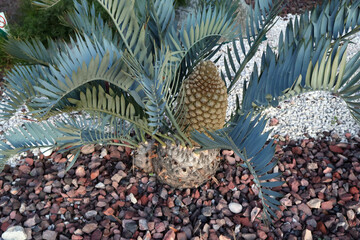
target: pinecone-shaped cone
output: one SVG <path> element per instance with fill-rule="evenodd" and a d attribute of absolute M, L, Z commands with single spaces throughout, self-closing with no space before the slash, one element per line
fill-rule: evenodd
<path fill-rule="evenodd" d="M 183 109 L 182 113 L 184 114 L 182 118 L 184 127 L 188 126 L 187 131 L 196 130 L 200 132 L 204 132 L 203 127 L 209 130 L 217 130 L 222 128 L 225 122 L 226 112 L 228 103 L 227 100 L 227 89 L 224 82 L 221 78 L 214 63 L 210 61 L 202 61 L 183 83 Z"/>

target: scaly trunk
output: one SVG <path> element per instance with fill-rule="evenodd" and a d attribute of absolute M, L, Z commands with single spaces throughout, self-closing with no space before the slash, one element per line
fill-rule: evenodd
<path fill-rule="evenodd" d="M 139 147 L 134 158 L 134 164 L 140 168 L 147 172 L 152 172 L 156 173 L 157 177 L 160 181 L 173 187 L 181 189 L 198 187 L 210 179 L 215 174 L 220 162 L 219 150 L 215 149 L 207 150 L 195 153 L 196 148 L 191 148 L 183 147 L 179 145 L 169 144 L 162 146 L 153 141 L 143 144 Z"/>

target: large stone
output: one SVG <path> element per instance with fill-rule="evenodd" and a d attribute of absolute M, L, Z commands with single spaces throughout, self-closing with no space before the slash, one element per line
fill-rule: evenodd
<path fill-rule="evenodd" d="M 233 202 L 228 205 L 230 211 L 236 214 L 240 213 L 241 212 L 243 208 L 241 204 Z"/>
<path fill-rule="evenodd" d="M 23 227 L 19 226 L 14 226 L 9 228 L 1 235 L 1 236 L 3 240 L 23 240 L 27 239 L 27 236 Z"/>

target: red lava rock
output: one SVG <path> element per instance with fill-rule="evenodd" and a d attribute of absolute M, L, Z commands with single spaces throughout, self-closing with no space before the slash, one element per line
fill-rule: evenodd
<path fill-rule="evenodd" d="M 332 152 L 336 153 L 340 153 L 340 154 L 344 152 L 343 149 L 335 145 L 330 145 L 329 148 Z"/>
<path fill-rule="evenodd" d="M 71 240 L 81 240 L 84 238 L 81 236 L 73 234 L 71 238 Z"/>
<path fill-rule="evenodd" d="M 228 188 L 232 190 L 233 189 L 236 187 L 233 182 L 230 182 L 228 186 Z"/>
<path fill-rule="evenodd" d="M 110 207 L 106 209 L 103 213 L 108 216 L 111 215 L 113 215 L 115 211 L 113 208 Z"/>
<path fill-rule="evenodd" d="M 91 236 L 91 240 L 96 240 L 101 239 L 102 235 L 102 233 L 100 229 L 97 229 L 93 232 L 92 232 Z"/>
<path fill-rule="evenodd" d="M 165 185 L 159 185 L 155 178 L 137 170 L 131 171 L 131 159 L 121 152 L 121 161 L 98 158 L 101 151 L 98 147 L 90 156 L 82 156 L 71 170 L 59 176 L 58 172 L 59 164 L 54 165 L 54 161 L 33 160 L 32 166 L 30 159 L 22 164 L 38 175 L 27 176 L 19 170 L 20 166 L 0 173 L 0 219 L 6 219 L 1 224 L 1 233 L 10 226 L 22 225 L 33 239 L 51 239 L 51 232 L 58 234 L 56 238 L 61 240 L 70 239 L 148 239 L 176 239 L 183 240 L 192 238 L 199 240 L 199 234 L 205 239 L 218 239 L 225 240 L 232 239 L 231 231 L 238 231 L 240 226 L 240 233 L 235 237 L 251 239 L 300 239 L 305 228 L 312 232 L 313 238 L 340 239 L 359 239 L 359 233 L 355 233 L 359 224 L 358 208 L 359 194 L 358 176 L 360 172 L 360 143 L 348 138 L 349 144 L 338 144 L 339 140 L 327 139 L 315 140 L 311 138 L 303 141 L 284 140 L 278 142 L 282 155 L 275 155 L 279 160 L 278 170 L 283 173 L 282 180 L 286 180 L 287 184 L 275 189 L 285 195 L 281 200 L 281 211 L 274 211 L 281 219 L 274 223 L 274 230 L 263 228 L 258 218 L 251 222 L 251 210 L 260 206 L 252 188 L 253 178 L 243 167 L 222 162 L 216 177 L 219 181 L 219 185 L 212 181 L 194 190 L 175 190 Z M 234 199 L 243 205 L 243 211 L 239 214 L 232 214 L 227 205 Z M 305 204 L 316 197 L 321 201 L 319 208 L 311 209 Z M 121 223 L 126 220 L 131 220 L 134 231 L 126 231 Z M 328 149 L 331 144 L 342 149 L 343 154 L 333 152 Z M 77 166 L 84 166 L 84 177 L 76 176 Z M 89 234 L 82 230 L 88 224 L 96 224 L 95 230 L 88 229 Z M 127 199 L 130 192 L 136 195 L 137 203 L 133 203 Z M 202 217 L 207 221 L 195 232 L 196 225 Z M 120 149 L 116 146 L 106 148 L 109 154 Z M 301 149 L 301 158 L 291 150 Z M 61 154 L 53 154 L 51 158 L 62 158 Z M 211 217 L 204 209 L 212 208 Z M 88 213 L 90 209 L 98 213 L 92 216 Z M 148 209 L 153 209 L 153 216 L 149 214 Z M 225 155 L 235 157 L 231 151 Z M 34 213 L 38 215 L 38 219 L 33 218 Z M 100 182 L 102 187 L 95 187 Z M 54 230 L 48 227 L 54 225 Z"/>
<path fill-rule="evenodd" d="M 235 215 L 234 219 L 234 223 L 235 222 L 238 224 L 240 224 L 247 227 L 252 227 L 252 224 L 249 218 L 245 217 L 240 217 L 239 215 Z M 237 216 L 239 217 L 236 217 Z"/>
<path fill-rule="evenodd" d="M 336 172 L 334 173 L 333 174 L 333 181 L 336 179 L 341 179 L 341 175 L 337 172 Z"/>
<path fill-rule="evenodd" d="M 350 191 L 350 193 L 354 195 L 355 194 L 359 193 L 359 189 L 358 188 L 354 186 L 355 187 L 351 187 L 349 191 Z"/>
<path fill-rule="evenodd" d="M 20 167 L 19 165 L 19 170 L 24 173 L 27 174 L 29 174 L 31 171 L 31 167 L 27 165 L 21 165 Z"/>
<path fill-rule="evenodd" d="M 120 151 L 116 150 L 114 152 L 113 150 L 110 154 L 110 158 L 119 159 L 121 159 L 121 155 Z"/>
<path fill-rule="evenodd" d="M 200 193 L 198 189 L 197 188 L 194 194 L 194 198 L 196 199 L 200 198 Z"/>
<path fill-rule="evenodd" d="M 34 160 L 31 158 L 25 158 L 25 162 L 30 166 L 32 166 L 34 164 Z"/>
<path fill-rule="evenodd" d="M 143 195 L 140 199 L 142 205 L 145 206 L 146 206 L 149 200 L 147 196 L 145 195 Z"/>
<path fill-rule="evenodd" d="M 82 196 L 86 194 L 87 192 L 85 187 L 84 186 L 80 186 L 76 191 L 76 196 Z"/>
<path fill-rule="evenodd" d="M 317 230 L 322 232 L 323 234 L 327 234 L 327 230 L 323 222 L 319 221 L 317 224 L 317 229 L 316 227 Z"/>
<path fill-rule="evenodd" d="M 333 202 L 331 201 L 324 201 L 326 202 L 322 202 L 321 205 L 321 209 L 327 210 L 331 210 L 333 207 Z"/>
<path fill-rule="evenodd" d="M 292 150 L 293 155 L 294 154 L 301 155 L 302 153 L 302 148 L 300 147 L 293 147 Z"/>
<path fill-rule="evenodd" d="M 1 230 L 4 232 L 7 230 L 10 225 L 10 222 L 3 222 L 1 225 Z"/>
<path fill-rule="evenodd" d="M 138 195 L 138 187 L 134 185 L 128 190 L 128 194 L 132 193 L 134 196 Z"/>
<path fill-rule="evenodd" d="M 99 175 L 99 171 L 97 168 L 96 170 L 91 172 L 90 177 L 91 181 L 92 180 L 96 179 Z"/>
<path fill-rule="evenodd" d="M 172 230 L 170 230 L 165 234 L 163 239 L 166 240 L 175 240 L 175 232 Z"/>
<path fill-rule="evenodd" d="M 267 239 L 267 235 L 264 231 L 260 230 L 257 231 L 257 236 L 261 239 Z"/>
<path fill-rule="evenodd" d="M 289 184 L 290 186 L 292 191 L 297 192 L 298 192 L 300 184 L 299 181 L 294 178 L 292 178 L 289 180 Z"/>
<path fill-rule="evenodd" d="M 224 186 L 226 187 L 220 187 L 219 190 L 223 196 L 224 195 L 229 191 L 229 190 L 228 186 Z"/>

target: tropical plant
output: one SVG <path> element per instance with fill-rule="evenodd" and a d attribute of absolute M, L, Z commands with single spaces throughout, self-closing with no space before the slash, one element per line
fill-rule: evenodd
<path fill-rule="evenodd" d="M 264 214 L 269 218 L 276 217 L 274 210 L 279 210 L 280 203 L 276 198 L 282 195 L 270 189 L 282 185 L 281 181 L 273 180 L 279 177 L 281 173 L 270 173 L 277 162 L 273 159 L 274 149 L 273 141 L 267 142 L 269 132 L 263 133 L 267 118 L 260 116 L 261 110 L 280 101 L 300 93 L 320 90 L 329 91 L 343 98 L 354 117 L 359 120 L 359 76 L 356 71 L 360 65 L 359 52 L 347 63 L 345 54 L 350 35 L 359 30 L 360 17 L 359 10 L 360 1 L 324 1 L 323 5 L 289 23 L 285 32 L 280 35 L 277 53 L 268 46 L 263 54 L 260 69 L 255 65 L 249 82 L 244 83 L 242 99 L 237 98 L 237 106 L 230 119 L 224 123 L 224 112 L 217 114 L 217 124 L 210 126 L 203 115 L 210 114 L 212 104 L 219 104 L 217 100 L 227 98 L 225 92 L 231 93 L 241 77 L 241 73 L 254 55 L 269 29 L 273 26 L 275 18 L 281 8 L 281 1 L 257 0 L 247 11 L 249 15 L 244 26 L 235 29 L 237 5 L 231 0 L 218 1 L 215 5 L 206 5 L 188 17 L 179 30 L 174 19 L 173 1 L 150 0 L 98 0 L 113 21 L 110 25 L 104 22 L 93 6 L 89 6 L 85 0 L 74 1 L 75 10 L 66 17 L 76 31 L 76 35 L 68 42 L 49 40 L 46 48 L 39 40 L 21 41 L 10 38 L 3 47 L 8 53 L 30 63 L 14 67 L 7 77 L 6 88 L 6 104 L 2 105 L 2 118 L 11 118 L 24 103 L 28 108 L 28 114 L 34 121 L 13 129 L 5 134 L 6 142 L 0 142 L 0 160 L 2 168 L 11 155 L 39 147 L 56 147 L 59 152 L 70 151 L 74 154 L 67 168 L 73 165 L 83 145 L 95 143 L 126 145 L 137 149 L 135 164 L 155 173 L 160 180 L 175 187 L 195 187 L 207 180 L 216 172 L 219 162 L 218 149 L 231 149 L 240 157 L 253 176 L 263 207 Z M 211 59 L 215 63 L 222 57 L 226 66 L 219 79 Z M 43 0 L 36 2 L 39 6 L 47 7 L 57 4 L 58 0 Z M 219 48 L 228 43 L 227 55 L 218 57 Z M 60 115 L 62 119 L 55 120 L 51 117 Z M 226 83 L 226 91 L 215 89 L 222 89 Z M 187 92 L 194 89 L 194 95 Z M 221 106 L 226 106 L 226 102 L 222 101 Z"/>

